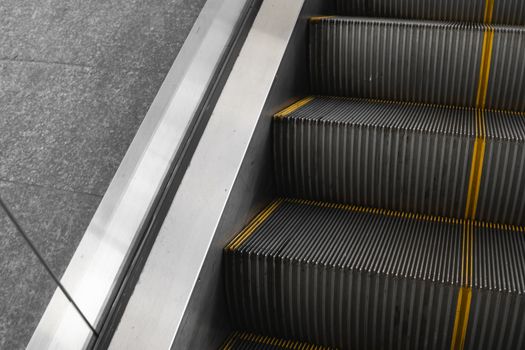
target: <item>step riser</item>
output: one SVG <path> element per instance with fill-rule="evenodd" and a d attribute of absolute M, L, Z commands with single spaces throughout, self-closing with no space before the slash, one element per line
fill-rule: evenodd
<path fill-rule="evenodd" d="M 281 119 L 274 122 L 275 137 L 275 164 L 278 186 L 282 193 L 288 197 L 310 199 L 338 203 L 344 203 L 460 218 L 464 217 L 471 161 L 474 147 L 474 138 L 450 135 L 430 134 L 416 131 L 398 130 L 360 125 L 343 125 L 329 122 Z"/>
<path fill-rule="evenodd" d="M 337 0 L 337 12 L 341 15 L 372 17 L 403 18 L 426 20 L 453 21 L 519 25 L 525 25 L 525 3 L 520 0 L 408 0 Z"/>
<path fill-rule="evenodd" d="M 489 26 L 397 21 L 393 20 L 348 18 L 329 18 L 310 22 L 310 66 L 313 91 L 319 94 L 391 100 L 518 111 L 525 111 L 525 41 L 525 30 L 517 28 L 493 27 Z"/>
<path fill-rule="evenodd" d="M 525 224 L 525 187 L 522 180 L 525 170 L 525 116 L 491 111 L 481 111 L 409 104 L 375 102 L 353 99 L 316 98 L 287 116 L 274 118 L 274 154 L 276 181 L 281 192 L 290 197 L 359 205 L 458 218 L 469 218 L 498 223 Z"/>
<path fill-rule="evenodd" d="M 329 345 L 341 349 L 442 349 L 449 348 L 452 336 L 457 298 L 460 288 L 427 282 L 392 278 L 287 261 L 276 262 L 272 259 L 246 257 L 228 257 L 227 265 L 231 272 L 231 278 L 237 281 L 229 287 L 230 293 L 237 296 L 237 302 L 232 311 L 237 324 L 245 329 L 288 338 Z"/>
<path fill-rule="evenodd" d="M 339 205 L 325 205 L 302 201 L 285 200 L 275 207 L 264 220 L 241 234 L 244 238 L 225 249 L 226 288 L 230 313 L 237 324 L 244 329 L 280 337 L 296 339 L 347 349 L 363 348 L 414 349 L 457 349 L 462 342 L 465 349 L 490 348 L 507 349 L 522 348 L 525 336 L 525 229 L 430 217 L 414 216 L 386 211 L 377 211 Z"/>
<path fill-rule="evenodd" d="M 483 167 L 483 174 L 480 185 L 480 190 L 476 215 L 477 220 L 522 225 L 525 224 L 525 146 L 524 142 L 506 142 L 499 140 L 486 140 L 485 153 Z"/>
<path fill-rule="evenodd" d="M 465 346 L 464 350 L 489 349 L 523 349 L 525 345 L 525 335 L 522 323 L 525 312 L 525 298 L 521 295 L 502 295 L 501 293 L 488 291 L 482 291 L 474 289 L 473 294 L 469 322 L 469 326 L 466 338 Z"/>

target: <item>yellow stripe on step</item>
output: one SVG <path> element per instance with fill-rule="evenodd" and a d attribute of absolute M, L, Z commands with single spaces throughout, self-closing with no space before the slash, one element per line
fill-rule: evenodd
<path fill-rule="evenodd" d="M 462 243 L 461 272 L 461 287 L 458 295 L 453 332 L 450 350 L 463 350 L 465 343 L 468 326 L 472 295 L 473 260 L 474 236 L 474 224 L 470 221 L 466 221 L 463 226 Z"/>
<path fill-rule="evenodd" d="M 486 0 L 485 6 L 484 17 L 484 23 L 488 24 L 492 23 L 493 12 L 494 6 L 494 0 Z"/>
<path fill-rule="evenodd" d="M 485 115 L 483 110 L 477 110 L 475 115 L 476 131 L 476 138 L 474 142 L 474 147 L 471 164 L 467 197 L 465 213 L 465 218 L 473 220 L 475 219 L 479 195 L 481 180 L 486 144 L 486 138 Z"/>
<path fill-rule="evenodd" d="M 482 48 L 481 60 L 479 77 L 478 82 L 476 105 L 479 108 L 485 108 L 488 86 L 493 47 L 494 35 L 494 30 L 491 26 L 487 26 L 484 32 Z"/>
<path fill-rule="evenodd" d="M 472 288 L 462 287 L 460 290 L 457 303 L 455 320 L 451 346 L 451 350 L 460 350 L 464 349 L 466 335 L 467 331 L 470 308 L 472 293 Z"/>
<path fill-rule="evenodd" d="M 313 16 L 308 19 L 312 22 L 314 22 L 319 21 L 325 19 L 333 18 L 336 17 L 332 15 L 330 16 Z"/>
<path fill-rule="evenodd" d="M 232 251 L 237 249 L 242 243 L 248 239 L 259 226 L 275 211 L 283 201 L 283 199 L 278 199 L 271 204 L 267 207 L 252 220 L 245 229 L 244 229 L 230 242 L 226 248 L 226 250 Z"/>
<path fill-rule="evenodd" d="M 301 100 L 298 101 L 274 115 L 275 118 L 283 118 L 300 108 L 306 105 L 311 102 L 315 98 L 312 96 L 301 99 Z"/>

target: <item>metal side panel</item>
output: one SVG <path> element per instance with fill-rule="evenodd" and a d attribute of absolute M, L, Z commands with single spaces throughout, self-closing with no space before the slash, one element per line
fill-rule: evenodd
<path fill-rule="evenodd" d="M 260 165 L 249 152 L 255 150 L 249 145 L 258 142 L 253 136 L 258 124 L 264 118 L 269 126 L 271 115 L 261 118 L 266 101 L 303 5 L 303 0 L 265 0 L 262 5 L 230 75 L 173 201 L 156 241 L 110 345 L 110 349 L 206 349 L 217 348 L 230 330 L 225 322 L 217 324 L 214 329 L 205 329 L 206 333 L 190 332 L 180 336 L 179 332 L 183 326 L 183 319 L 212 242 L 218 252 L 230 237 L 223 237 L 221 241 L 214 238 L 229 202 L 239 193 L 258 190 L 254 184 L 257 180 L 250 177 L 238 177 L 241 167 L 255 167 Z M 211 274 L 221 275 L 220 265 L 212 266 Z M 236 206 L 238 211 L 246 210 L 250 203 L 243 199 L 244 207 Z M 194 343 L 188 334 L 193 334 L 200 342 Z M 244 174 L 255 175 L 250 170 Z"/>
<path fill-rule="evenodd" d="M 222 57 L 247 0 L 208 0 L 160 89 L 90 224 L 61 281 L 92 325 L 97 326 L 118 281 L 123 267 L 129 256 L 147 217 L 156 199 L 172 163 L 183 144 L 185 135 L 216 72 L 220 67 Z M 58 289 L 49 304 L 27 348 L 32 349 L 77 349 L 85 347 L 92 335 L 70 304 L 64 302 Z"/>

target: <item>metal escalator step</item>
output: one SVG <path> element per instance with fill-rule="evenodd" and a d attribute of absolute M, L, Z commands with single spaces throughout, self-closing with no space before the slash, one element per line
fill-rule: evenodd
<path fill-rule="evenodd" d="M 525 184 L 522 180 L 525 169 L 525 118 L 521 114 L 408 103 L 332 97 L 314 97 L 295 109 L 276 115 L 274 119 L 274 164 L 277 185 L 284 195 L 290 197 L 359 205 L 458 218 L 470 217 L 485 221 L 525 224 Z M 474 155 L 482 152 L 480 160 L 476 162 Z M 479 169 L 478 176 L 472 176 L 473 169 Z"/>
<path fill-rule="evenodd" d="M 476 218 L 483 221 L 525 225 L 525 184 L 524 180 L 525 172 L 525 115 L 493 111 L 486 111 L 485 115 L 486 135 L 483 165 Z"/>
<path fill-rule="evenodd" d="M 330 17 L 310 20 L 310 66 L 313 91 L 319 94 L 391 100 L 518 111 L 525 111 L 525 41 L 525 28 L 472 24 L 352 17 Z"/>
<path fill-rule="evenodd" d="M 479 224 L 475 229 L 475 234 L 472 246 L 473 253 L 472 302 L 465 349 L 523 349 L 525 345 L 525 326 L 524 322 L 525 306 L 525 232 L 522 227 L 513 227 L 509 225 L 497 225 Z"/>
<path fill-rule="evenodd" d="M 499 225 L 410 214 L 351 206 L 287 199 L 274 202 L 225 248 L 226 291 L 231 315 L 242 329 L 289 339 L 297 339 L 347 349 L 456 349 L 461 342 L 468 349 L 489 348 L 510 349 L 523 347 L 525 334 L 525 230 L 521 227 Z"/>
<path fill-rule="evenodd" d="M 244 231 L 225 249 L 226 269 L 226 284 L 230 313 L 242 329 L 346 349 L 411 348 L 448 348 L 452 336 L 456 304 L 461 284 L 462 227 L 459 220 L 427 217 L 338 205 L 332 205 L 292 200 L 282 200 L 270 211 L 266 219 Z"/>
<path fill-rule="evenodd" d="M 521 0 L 337 0 L 337 13 L 344 15 L 374 17 L 380 17 L 448 21 L 480 22 L 500 24 L 519 25 L 525 25 L 525 3 Z"/>
<path fill-rule="evenodd" d="M 314 345 L 295 341 L 278 339 L 249 333 L 245 333 L 235 332 L 227 339 L 220 349 L 223 350 L 285 350 L 330 350 L 331 348 Z"/>

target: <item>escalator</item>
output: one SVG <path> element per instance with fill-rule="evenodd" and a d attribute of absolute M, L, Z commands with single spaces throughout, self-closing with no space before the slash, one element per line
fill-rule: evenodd
<path fill-rule="evenodd" d="M 525 157 L 525 3 L 515 0 L 442 1 L 338 0 L 334 13 L 318 13 L 308 19 L 306 58 L 310 89 L 298 100 L 272 116 L 271 139 L 275 199 L 224 247 L 224 283 L 229 315 L 237 332 L 225 341 L 221 349 L 519 349 L 525 347 L 525 188 L 523 184 Z"/>

